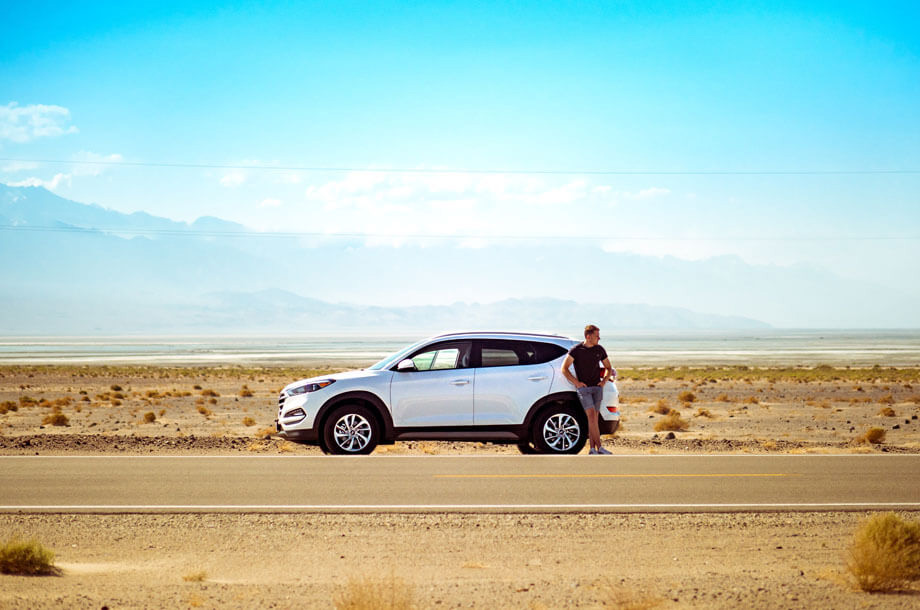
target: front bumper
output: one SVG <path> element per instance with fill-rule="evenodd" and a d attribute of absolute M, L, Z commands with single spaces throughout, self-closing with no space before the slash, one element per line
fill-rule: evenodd
<path fill-rule="evenodd" d="M 316 443 L 318 440 L 318 431 L 313 429 L 283 430 L 278 420 L 275 420 L 277 435 L 282 438 L 293 442 L 312 443 Z"/>

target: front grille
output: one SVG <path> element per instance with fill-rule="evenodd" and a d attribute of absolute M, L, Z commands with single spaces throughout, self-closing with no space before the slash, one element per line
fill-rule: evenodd
<path fill-rule="evenodd" d="M 284 404 L 286 398 L 283 392 L 279 395 L 278 403 L 279 409 L 279 415 L 283 408 Z"/>

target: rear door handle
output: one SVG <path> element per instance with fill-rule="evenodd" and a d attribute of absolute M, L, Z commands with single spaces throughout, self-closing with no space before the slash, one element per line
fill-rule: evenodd
<path fill-rule="evenodd" d="M 467 379 L 458 379 L 450 381 L 452 382 L 449 384 L 458 386 L 462 385 L 466 385 L 470 383 L 471 382 Z"/>
<path fill-rule="evenodd" d="M 541 381 L 547 379 L 547 376 L 532 376 L 527 378 L 529 379 L 527 380 L 534 381 Z"/>

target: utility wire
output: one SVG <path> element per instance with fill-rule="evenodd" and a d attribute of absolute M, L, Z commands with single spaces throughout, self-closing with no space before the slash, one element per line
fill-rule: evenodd
<path fill-rule="evenodd" d="M 598 169 L 594 170 L 506 169 L 446 169 L 383 167 L 377 168 L 338 166 L 295 166 L 236 164 L 159 162 L 155 161 L 146 162 L 90 160 L 77 161 L 54 159 L 36 159 L 0 158 L 0 161 L 10 162 L 85 165 L 99 165 L 121 167 L 140 167 L 261 170 L 319 172 L 339 173 L 350 172 L 379 172 L 413 174 L 468 174 L 551 175 L 581 175 L 620 176 L 643 175 L 703 176 L 792 175 L 899 175 L 920 174 L 920 169 L 816 170 L 660 170 L 656 169 L 644 170 L 610 170 Z"/>
<path fill-rule="evenodd" d="M 341 232 L 262 232 L 249 230 L 231 231 L 212 231 L 192 229 L 134 229 L 130 228 L 24 225 L 0 225 L 0 231 L 79 233 L 89 234 L 108 233 L 119 235 L 185 237 L 251 237 L 274 238 L 311 238 L 350 239 L 375 238 L 430 240 L 465 240 L 469 239 L 531 241 L 683 241 L 687 242 L 736 241 L 788 242 L 805 241 L 827 242 L 832 241 L 919 241 L 920 236 L 771 236 L 675 237 L 658 237 L 614 235 L 608 236 L 561 235 L 486 235 L 464 234 L 400 234 Z"/>

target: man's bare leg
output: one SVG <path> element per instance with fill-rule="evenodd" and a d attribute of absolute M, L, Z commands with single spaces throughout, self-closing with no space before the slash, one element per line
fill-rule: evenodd
<path fill-rule="evenodd" d="M 600 438 L 598 420 L 598 411 L 595 409 L 588 409 L 586 414 L 587 414 L 589 426 L 589 441 L 591 449 L 600 449 L 601 445 Z"/>

